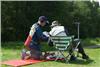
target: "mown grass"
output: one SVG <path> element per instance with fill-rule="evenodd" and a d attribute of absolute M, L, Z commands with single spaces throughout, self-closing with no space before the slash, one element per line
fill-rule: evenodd
<path fill-rule="evenodd" d="M 26 66 L 22 66 L 25 67 L 99 67 L 100 65 L 100 48 L 96 48 L 94 49 L 90 48 L 92 49 L 85 48 L 85 51 L 89 56 L 91 60 L 86 61 L 80 58 L 77 59 L 77 61 L 67 63 L 59 61 L 60 62 L 52 61 L 44 62 L 30 65 Z M 21 50 L 23 49 L 23 42 L 5 42 L 7 43 L 2 43 L 2 61 L 4 61 L 14 59 L 20 59 Z M 88 39 L 82 40 L 82 44 L 87 44 L 89 46 L 93 45 L 100 44 L 100 38 L 95 39 L 91 39 L 87 38 Z M 40 44 L 42 45 L 42 51 L 47 51 L 54 50 L 54 48 L 47 47 L 49 46 L 45 43 Z M 3 65 L 0 67 L 11 67 L 9 66 Z"/>

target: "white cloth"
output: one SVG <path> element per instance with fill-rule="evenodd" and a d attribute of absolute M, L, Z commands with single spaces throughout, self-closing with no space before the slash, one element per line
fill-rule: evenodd
<path fill-rule="evenodd" d="M 49 37 L 49 33 L 45 31 L 42 33 L 47 37 Z"/>
<path fill-rule="evenodd" d="M 51 36 L 67 36 L 64 29 L 64 26 L 56 26 L 54 27 L 53 27 L 49 33 Z"/>

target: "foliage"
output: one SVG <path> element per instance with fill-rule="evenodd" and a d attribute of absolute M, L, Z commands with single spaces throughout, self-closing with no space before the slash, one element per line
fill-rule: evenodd
<path fill-rule="evenodd" d="M 72 23 L 76 22 L 80 22 L 81 23 L 80 26 L 80 36 L 83 37 L 100 37 L 100 33 L 99 28 L 100 30 L 100 23 L 99 25 L 100 19 L 100 8 L 98 2 L 82 1 L 1 1 L 1 31 L 2 41 L 21 41 L 19 40 L 23 41 L 25 40 L 27 36 L 31 26 L 32 26 L 33 23 L 37 22 L 39 16 L 43 15 L 47 16 L 47 17 L 50 22 L 50 23 L 54 20 L 58 20 L 61 24 L 67 27 L 71 35 L 72 34 L 77 35 L 77 26 L 76 26 Z M 49 27 L 45 27 L 45 29 L 43 29 L 49 31 L 50 29 Z"/>

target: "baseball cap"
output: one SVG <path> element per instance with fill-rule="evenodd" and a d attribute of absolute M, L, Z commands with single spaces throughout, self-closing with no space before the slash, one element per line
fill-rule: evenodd
<path fill-rule="evenodd" d="M 38 20 L 43 22 L 47 22 L 45 23 L 49 24 L 49 22 L 45 16 L 40 16 Z"/>

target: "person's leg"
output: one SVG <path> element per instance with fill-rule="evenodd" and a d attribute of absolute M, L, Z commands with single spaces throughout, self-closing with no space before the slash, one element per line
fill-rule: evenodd
<path fill-rule="evenodd" d="M 79 44 L 78 47 L 78 52 L 82 54 L 82 58 L 85 59 L 89 59 L 89 58 L 86 54 L 81 44 Z"/>
<path fill-rule="evenodd" d="M 33 49 L 29 51 L 31 51 L 31 58 L 34 59 L 41 59 L 42 53 L 42 52 L 38 50 Z"/>
<path fill-rule="evenodd" d="M 89 58 L 86 54 L 84 50 L 82 45 L 81 44 L 80 42 L 79 44 L 80 40 L 76 40 L 78 39 L 74 40 L 73 45 L 74 43 L 74 47 L 76 47 L 79 42 L 78 48 L 77 46 L 78 50 L 78 52 L 82 54 L 82 58 L 85 59 L 89 59 Z"/>
<path fill-rule="evenodd" d="M 40 58 L 42 55 L 42 53 L 40 49 L 40 45 L 38 44 L 31 43 L 30 46 L 30 48 L 31 58 L 36 59 L 42 59 Z"/>
<path fill-rule="evenodd" d="M 73 46 L 72 44 L 69 48 L 69 53 L 71 56 L 70 57 L 70 61 L 75 61 L 77 59 L 74 54 L 73 51 Z"/>

